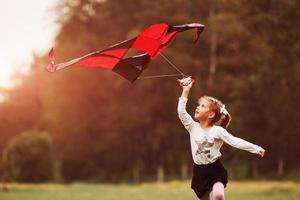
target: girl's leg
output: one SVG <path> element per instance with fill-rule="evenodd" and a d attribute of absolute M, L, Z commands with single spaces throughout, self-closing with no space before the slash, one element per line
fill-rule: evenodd
<path fill-rule="evenodd" d="M 223 200 L 225 199 L 224 192 L 224 186 L 221 182 L 217 182 L 213 185 L 212 194 L 212 200 Z"/>
<path fill-rule="evenodd" d="M 205 194 L 200 200 L 211 200 L 210 197 L 210 191 L 209 191 L 206 193 Z"/>

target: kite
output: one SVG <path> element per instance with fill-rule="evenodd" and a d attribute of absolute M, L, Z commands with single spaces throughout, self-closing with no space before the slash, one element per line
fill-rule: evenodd
<path fill-rule="evenodd" d="M 55 64 L 55 57 L 53 47 L 49 53 L 49 60 L 50 62 L 46 68 L 50 72 L 55 72 L 70 66 L 89 67 L 98 67 L 113 71 L 131 82 L 133 82 L 140 77 L 141 73 L 146 69 L 149 62 L 160 54 L 163 58 L 167 59 L 162 53 L 174 40 L 177 33 L 183 32 L 192 29 L 196 29 L 196 36 L 194 43 L 198 41 L 200 35 L 204 29 L 204 25 L 197 23 L 178 25 L 173 26 L 165 23 L 161 23 L 152 25 L 143 31 L 136 37 L 124 41 L 109 47 L 109 48 L 102 50 L 93 52 L 66 62 Z M 141 54 L 129 57 L 125 57 L 127 53 L 131 49 L 135 49 L 143 52 Z M 178 71 L 183 75 L 183 72 Z M 167 61 L 172 64 L 168 59 Z"/>

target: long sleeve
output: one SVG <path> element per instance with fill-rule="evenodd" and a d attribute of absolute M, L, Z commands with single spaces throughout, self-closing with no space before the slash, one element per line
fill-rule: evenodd
<path fill-rule="evenodd" d="M 192 128 L 195 123 L 195 122 L 191 116 L 187 113 L 186 108 L 186 104 L 188 99 L 184 97 L 180 97 L 179 100 L 178 104 L 178 108 L 177 109 L 179 118 L 186 129 L 190 132 Z"/>
<path fill-rule="evenodd" d="M 261 148 L 260 146 L 253 144 L 240 138 L 236 137 L 235 137 L 231 134 L 226 131 L 225 129 L 221 128 L 219 132 L 218 130 L 218 135 L 220 139 L 224 141 L 226 143 L 236 148 L 244 150 L 255 154 L 259 152 Z"/>

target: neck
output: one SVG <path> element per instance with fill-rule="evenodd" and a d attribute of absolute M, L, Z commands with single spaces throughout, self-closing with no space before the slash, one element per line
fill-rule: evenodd
<path fill-rule="evenodd" d="M 200 124 L 203 129 L 207 129 L 212 127 L 212 126 L 208 120 L 204 120 L 206 121 L 200 121 Z"/>

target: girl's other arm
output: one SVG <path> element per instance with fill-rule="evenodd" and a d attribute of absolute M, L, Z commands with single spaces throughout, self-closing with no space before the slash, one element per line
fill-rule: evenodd
<path fill-rule="evenodd" d="M 231 134 L 226 131 L 226 130 L 222 128 L 222 129 L 219 133 L 219 137 L 226 143 L 236 148 L 240 149 L 253 153 L 260 155 L 262 157 L 264 156 L 265 150 L 261 147 L 257 145 L 251 143 L 247 141 L 237 137 L 235 137 Z"/>

